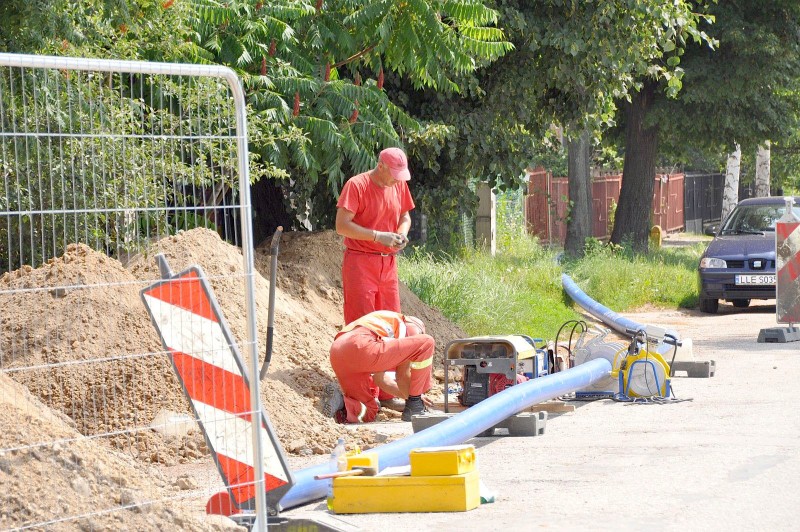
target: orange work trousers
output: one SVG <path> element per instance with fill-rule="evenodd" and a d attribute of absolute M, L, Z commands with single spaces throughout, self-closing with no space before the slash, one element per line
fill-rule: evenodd
<path fill-rule="evenodd" d="M 343 334 L 336 339 L 330 349 L 330 361 L 343 392 L 348 423 L 370 422 L 374 420 L 380 408 L 371 375 L 376 372 L 396 370 L 399 376 L 410 369 L 409 395 L 420 395 L 430 389 L 431 365 L 434 349 L 434 339 L 430 335 L 422 334 L 396 339 L 385 340 L 367 328 L 359 326 L 353 330 Z"/>
<path fill-rule="evenodd" d="M 344 299 L 344 319 L 346 324 L 351 322 L 375 310 L 387 310 L 400 312 L 400 301 L 397 268 L 397 260 L 395 255 L 373 254 L 346 249 L 344 254 L 342 268 L 342 283 Z"/>

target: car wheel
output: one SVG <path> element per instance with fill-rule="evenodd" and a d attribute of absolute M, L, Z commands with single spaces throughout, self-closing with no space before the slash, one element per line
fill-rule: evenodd
<path fill-rule="evenodd" d="M 748 307 L 750 303 L 750 299 L 735 299 L 731 300 L 731 302 L 735 308 L 746 308 Z"/>
<path fill-rule="evenodd" d="M 701 312 L 714 314 L 718 312 L 719 300 L 717 299 L 709 299 L 701 298 L 699 301 L 699 308 Z"/>

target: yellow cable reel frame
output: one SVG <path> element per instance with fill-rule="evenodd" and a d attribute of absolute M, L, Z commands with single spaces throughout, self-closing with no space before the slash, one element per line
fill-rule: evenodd
<path fill-rule="evenodd" d="M 634 355 L 629 355 L 621 359 L 619 367 L 615 371 L 620 377 L 620 382 L 621 392 L 630 397 L 652 397 L 657 395 L 661 397 L 667 397 L 668 386 L 670 371 L 669 365 L 659 353 L 651 352 L 643 349 L 638 353 Z M 653 376 L 658 384 L 657 393 L 643 393 L 639 390 L 631 389 L 631 384 L 632 370 L 638 367 L 644 367 L 645 377 L 648 373 Z M 648 387 L 648 391 L 653 392 Z"/>

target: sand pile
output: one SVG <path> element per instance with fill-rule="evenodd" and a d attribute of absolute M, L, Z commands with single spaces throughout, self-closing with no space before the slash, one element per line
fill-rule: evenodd
<path fill-rule="evenodd" d="M 83 245 L 70 245 L 65 254 L 36 269 L 25 268 L 0 277 L 0 291 L 7 292 L 0 296 L 3 313 L 0 336 L 3 369 L 10 370 L 9 376 L 21 383 L 48 406 L 65 414 L 72 420 L 77 431 L 87 436 L 136 429 L 134 433 L 111 436 L 108 441 L 146 461 L 169 463 L 202 456 L 204 444 L 200 434 L 196 433 L 178 446 L 173 442 L 164 442 L 162 437 L 147 427 L 161 408 L 188 410 L 188 406 L 138 294 L 143 284 L 118 262 Z"/>
<path fill-rule="evenodd" d="M 127 454 L 82 438 L 66 419 L 34 398 L 23 386 L 0 373 L 0 449 L 13 449 L 0 454 L 0 529 L 10 529 L 30 523 L 48 523 L 47 530 L 181 530 L 194 531 L 225 530 L 244 530 L 231 521 L 215 516 L 205 516 L 194 507 L 184 504 L 179 487 L 169 485 L 154 467 L 146 465 Z M 40 441 L 57 441 L 53 446 L 38 447 Z M 121 511 L 119 506 L 138 505 Z"/>

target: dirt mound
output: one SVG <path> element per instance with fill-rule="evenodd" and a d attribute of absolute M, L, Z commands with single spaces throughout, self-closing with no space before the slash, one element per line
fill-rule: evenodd
<path fill-rule="evenodd" d="M 47 530 L 115 530 L 119 529 L 142 530 L 162 530 L 175 529 L 196 531 L 217 530 L 242 530 L 230 521 L 206 516 L 182 503 L 173 490 L 158 474 L 129 455 L 106 448 L 101 449 L 91 440 L 80 439 L 77 431 L 62 417 L 33 397 L 24 387 L 0 374 L 0 448 L 13 450 L 0 453 L 0 509 L 0 528 L 5 530 L 34 522 L 40 523 L 50 521 Z M 119 505 L 138 504 L 136 508 L 119 511 Z M 53 445 L 39 446 L 40 442 L 56 441 Z M 85 516 L 73 520 L 73 516 Z M 68 520 L 59 522 L 60 517 Z"/>
<path fill-rule="evenodd" d="M 143 284 L 118 262 L 81 244 L 69 246 L 65 254 L 36 269 L 25 268 L 5 275 L 0 280 L 3 308 L 14 310 L 3 314 L 0 338 L 0 353 L 4 353 L 2 365 L 12 378 L 23 384 L 47 405 L 69 416 L 78 432 L 88 436 L 146 427 L 161 408 L 188 410 L 188 406 L 143 306 L 138 293 Z M 169 463 L 202 456 L 204 444 L 201 435 L 196 432 L 178 447 L 173 441 L 166 444 L 158 434 L 149 430 L 140 430 L 130 434 L 113 436 L 108 439 L 113 445 L 147 461 Z"/>

